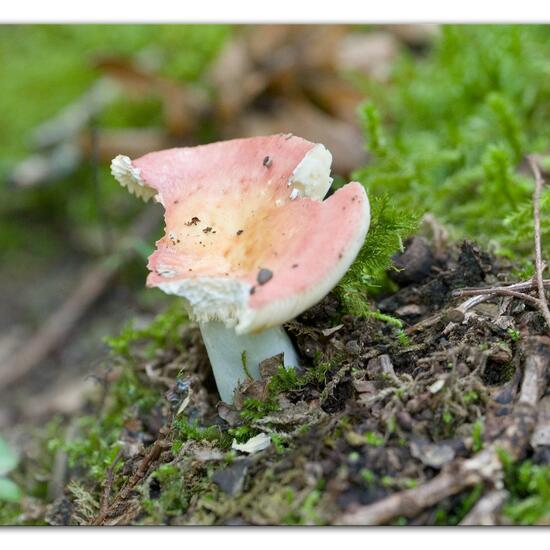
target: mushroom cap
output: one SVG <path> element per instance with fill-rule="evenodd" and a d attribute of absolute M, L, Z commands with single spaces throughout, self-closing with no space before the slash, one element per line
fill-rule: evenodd
<path fill-rule="evenodd" d="M 207 145 L 154 152 L 132 161 L 128 157 L 118 156 L 112 162 L 112 173 L 121 184 L 144 199 L 155 197 L 165 208 L 165 234 L 157 243 L 157 250 L 149 257 L 147 285 L 184 298 L 190 315 L 200 322 L 218 319 L 241 334 L 260 331 L 290 320 L 322 299 L 341 279 L 359 252 L 369 227 L 370 213 L 368 198 L 362 185 L 355 182 L 345 185 L 327 199 L 322 200 L 331 185 L 330 168 L 332 157 L 325 147 L 290 135 L 275 135 L 214 143 Z"/>

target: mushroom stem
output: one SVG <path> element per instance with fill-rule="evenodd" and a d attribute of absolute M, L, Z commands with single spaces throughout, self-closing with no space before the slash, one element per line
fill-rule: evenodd
<path fill-rule="evenodd" d="M 227 328 L 223 323 L 216 321 L 200 323 L 200 328 L 210 361 L 220 396 L 225 403 L 233 403 L 234 392 L 238 385 L 246 380 L 248 376 L 243 365 L 243 359 L 246 363 L 246 369 L 252 378 L 256 379 L 260 378 L 259 365 L 263 360 L 282 353 L 284 354 L 284 366 L 288 369 L 298 366 L 298 355 L 284 329 L 280 325 L 255 334 L 237 335 L 233 328 Z"/>

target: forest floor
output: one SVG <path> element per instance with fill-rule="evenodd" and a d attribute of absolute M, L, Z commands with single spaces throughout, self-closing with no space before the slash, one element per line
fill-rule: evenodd
<path fill-rule="evenodd" d="M 343 314 L 337 298 L 333 294 L 286 326 L 304 361 L 299 370 L 284 372 L 277 357 L 262 364 L 263 379 L 241 385 L 233 407 L 219 402 L 199 331 L 172 307 L 147 328 L 128 328 L 110 342 L 112 353 L 107 365 L 95 373 L 99 388 L 80 415 L 56 418 L 27 444 L 16 479 L 28 487 L 32 478 L 36 497 L 26 497 L 19 508 L 11 508 L 12 522 L 63 525 L 103 524 L 238 525 L 323 524 L 413 524 L 417 525 L 547 523 L 550 519 L 550 480 L 545 466 L 550 465 L 549 396 L 543 397 L 550 353 L 543 316 L 526 300 L 511 296 L 491 295 L 489 299 L 456 297 L 456 289 L 502 286 L 512 280 L 512 266 L 487 254 L 470 242 L 452 246 L 430 243 L 423 237 L 414 237 L 396 260 L 400 270 L 391 273 L 398 290 L 377 299 L 378 318 L 363 319 Z"/>
<path fill-rule="evenodd" d="M 71 174 L 42 181 L 5 186 L 2 246 L 6 259 L 0 270 L 0 439 L 19 452 L 18 466 L 6 473 L 0 459 L 0 482 L 14 481 L 23 496 L 16 502 L 0 501 L 0 524 L 94 525 L 195 525 L 394 524 L 399 525 L 550 524 L 550 391 L 547 387 L 550 356 L 549 322 L 532 279 L 511 289 L 502 287 L 544 270 L 540 248 L 532 254 L 532 175 L 526 163 L 532 154 L 548 177 L 547 126 L 546 29 L 535 27 L 382 28 L 373 33 L 331 25 L 324 27 L 251 27 L 232 34 L 222 28 L 129 28 L 124 32 L 94 28 L 16 30 L 25 40 L 5 33 L 4 46 L 11 44 L 11 135 L 0 156 L 0 171 L 13 175 L 12 164 L 30 153 L 22 138 L 64 107 L 87 107 L 88 87 L 107 78 L 133 90 L 140 81 L 144 92 L 129 105 L 126 91 L 99 115 L 68 140 L 81 146 L 81 161 Z M 390 191 L 400 218 L 412 207 L 443 221 L 454 235 L 470 235 L 517 260 L 517 265 L 489 254 L 471 242 L 449 244 L 434 221 L 432 241 L 420 235 L 408 240 L 388 277 L 394 282 L 373 299 L 359 272 L 355 280 L 370 316 L 353 316 L 342 287 L 286 326 L 303 360 L 298 371 L 283 371 L 276 357 L 262 364 L 263 379 L 240 387 L 234 407 L 220 403 L 198 328 L 187 319 L 179 302 L 143 288 L 143 267 L 154 233 L 138 231 L 138 208 L 115 186 L 106 162 L 121 151 L 138 157 L 141 139 L 155 137 L 154 148 L 281 131 L 313 137 L 334 152 L 335 174 L 355 173 L 374 199 Z M 34 100 L 35 82 L 66 94 L 50 94 L 52 106 Z M 210 104 L 201 104 L 202 85 L 220 91 Z M 107 43 L 126 44 L 113 58 L 100 55 Z M 96 158 L 93 143 L 111 143 L 117 146 Z M 153 40 L 166 61 L 155 64 L 148 45 Z M 185 111 L 167 109 L 175 93 L 184 100 Z M 58 59 L 61 51 L 71 57 L 54 70 L 44 59 Z M 34 64 L 23 60 L 20 43 L 29 44 Z M 25 122 L 17 105 L 22 101 L 33 107 Z M 116 336 L 102 340 L 129 319 L 134 319 Z M 357 83 L 342 75 L 350 69 L 359 71 Z M 104 284 L 89 284 L 97 267 Z M 541 209 L 548 208 L 548 192 L 542 188 Z M 542 215 L 542 236 L 547 246 L 549 233 Z M 399 232 L 389 227 L 395 251 Z M 368 257 L 388 243 L 373 243 Z M 467 86 L 456 75 L 468 75 Z"/>

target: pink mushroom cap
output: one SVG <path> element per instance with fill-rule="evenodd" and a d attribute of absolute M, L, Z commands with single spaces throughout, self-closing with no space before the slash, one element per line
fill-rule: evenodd
<path fill-rule="evenodd" d="M 238 334 L 257 332 L 288 321 L 318 302 L 338 283 L 358 254 L 368 230 L 370 219 L 369 202 L 363 186 L 356 182 L 348 183 L 323 201 L 332 181 L 330 174 L 331 154 L 322 146 L 288 134 L 223 141 L 206 145 L 153 152 L 133 161 L 123 156 L 116 157 L 112 164 L 112 173 L 123 186 L 144 199 L 155 197 L 165 208 L 165 235 L 156 243 L 157 247 L 149 259 L 147 285 L 184 298 L 190 315 L 200 322 L 218 320 L 235 329 Z"/>

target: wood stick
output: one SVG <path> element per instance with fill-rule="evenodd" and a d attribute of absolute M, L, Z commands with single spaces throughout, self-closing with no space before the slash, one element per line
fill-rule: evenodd
<path fill-rule="evenodd" d="M 162 436 L 156 440 L 144 457 L 133 474 L 113 500 L 113 503 L 109 506 L 102 506 L 102 509 L 96 518 L 91 523 L 91 525 L 101 525 L 105 522 L 109 515 L 117 509 L 118 505 L 127 500 L 134 488 L 146 475 L 150 467 L 160 456 L 162 451 L 171 446 L 171 443 Z"/>
<path fill-rule="evenodd" d="M 528 161 L 535 177 L 535 188 L 533 196 L 534 235 L 535 245 L 535 256 L 536 272 L 535 274 L 537 283 L 540 305 L 540 309 L 546 321 L 548 329 L 550 330 L 550 312 L 546 298 L 543 279 L 543 266 L 541 246 L 541 234 L 540 211 L 540 199 L 543 185 L 543 181 L 538 164 L 533 156 L 529 156 Z"/>

